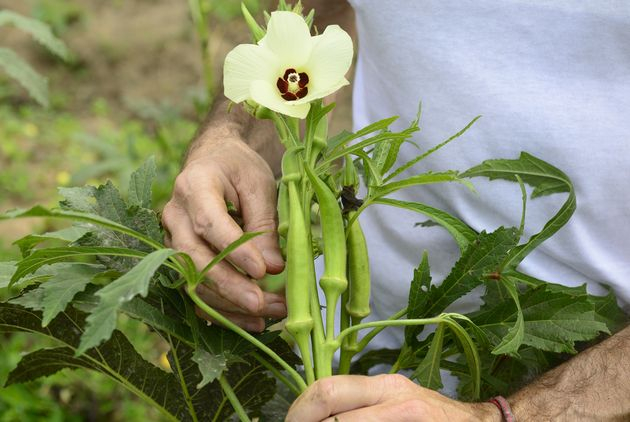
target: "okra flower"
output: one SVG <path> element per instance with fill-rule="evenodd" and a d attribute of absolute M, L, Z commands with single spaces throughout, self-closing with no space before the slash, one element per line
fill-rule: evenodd
<path fill-rule="evenodd" d="M 247 100 L 252 100 L 261 105 L 275 111 L 292 117 L 305 118 L 310 108 L 310 102 L 327 96 L 348 83 L 345 76 L 351 64 L 353 53 L 352 41 L 349 35 L 337 25 L 328 26 L 321 35 L 311 36 L 309 28 L 301 15 L 292 12 L 278 11 L 272 13 L 267 28 L 267 34 L 256 44 L 241 44 L 228 53 L 224 65 L 224 92 L 227 98 L 237 103 Z"/>

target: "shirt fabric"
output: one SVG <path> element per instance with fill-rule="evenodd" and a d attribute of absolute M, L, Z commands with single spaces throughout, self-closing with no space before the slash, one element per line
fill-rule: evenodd
<path fill-rule="evenodd" d="M 353 116 L 355 130 L 390 115 L 401 116 L 392 128 L 403 129 L 414 119 L 420 100 L 422 104 L 421 130 L 412 138 L 421 150 L 410 144 L 403 145 L 396 167 L 456 133 L 478 114 L 483 116 L 468 132 L 405 173 L 466 169 L 492 158 L 516 159 L 524 150 L 564 171 L 575 184 L 578 208 L 569 223 L 522 261 L 519 269 L 533 276 L 572 287 L 586 283 L 590 293 L 605 294 L 610 287 L 626 311 L 630 310 L 630 121 L 630 3 L 626 1 L 534 0 L 349 0 L 355 9 L 358 32 L 358 55 L 353 95 Z M 368 241 L 373 279 L 372 320 L 384 319 L 406 305 L 410 281 L 425 249 L 428 253 L 434 282 L 444 278 L 460 254 L 457 245 L 443 228 L 415 226 L 427 217 L 397 208 L 373 205 L 360 218 Z M 405 190 L 393 196 L 400 199 L 425 203 L 452 213 L 479 231 L 519 225 L 522 205 L 519 184 L 475 178 L 476 195 L 460 184 L 437 184 Z M 524 240 L 540 230 L 564 203 L 567 194 L 556 194 L 528 201 Z M 376 337 L 371 348 L 401 346 L 402 330 L 389 328 Z M 480 304 L 478 296 L 470 295 L 451 310 L 470 311 Z"/>

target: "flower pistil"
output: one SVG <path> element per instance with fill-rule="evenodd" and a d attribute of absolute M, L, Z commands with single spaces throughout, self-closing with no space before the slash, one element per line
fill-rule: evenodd
<path fill-rule="evenodd" d="M 308 75 L 304 72 L 297 72 L 294 68 L 289 68 L 285 70 L 283 77 L 278 77 L 276 85 L 283 99 L 290 101 L 296 100 L 305 97 L 308 93 L 308 89 L 307 85 L 309 81 Z"/>

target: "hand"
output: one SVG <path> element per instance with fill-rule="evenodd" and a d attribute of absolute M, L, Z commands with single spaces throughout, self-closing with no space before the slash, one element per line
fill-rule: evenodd
<path fill-rule="evenodd" d="M 275 274 L 282 271 L 284 263 L 279 250 L 276 231 L 276 186 L 271 170 L 265 161 L 236 136 L 227 136 L 210 140 L 204 140 L 203 144 L 191 152 L 183 169 L 176 179 L 172 198 L 163 209 L 162 222 L 168 233 L 167 242 L 174 248 L 190 255 L 199 271 L 221 250 L 240 237 L 244 231 L 267 231 L 261 235 L 242 245 L 229 255 L 229 263 L 225 260 L 214 267 L 206 274 L 210 281 L 199 286 L 197 292 L 206 303 L 243 328 L 252 331 L 264 330 L 264 317 L 283 318 L 286 314 L 286 304 L 282 295 L 264 292 L 249 278 L 260 279 L 267 273 Z M 243 230 L 227 212 L 226 200 L 233 203 L 243 218 Z M 198 308 L 198 315 L 208 318 Z M 246 275 L 234 268 L 239 267 Z"/>
<path fill-rule="evenodd" d="M 501 416 L 497 408 L 492 403 L 466 403 L 455 401 L 436 392 L 419 386 L 402 375 L 385 375 L 371 376 L 341 375 L 321 379 L 313 384 L 293 403 L 286 418 L 286 422 L 334 422 L 369 422 L 440 421 L 452 422 L 461 421 L 501 421 Z"/>

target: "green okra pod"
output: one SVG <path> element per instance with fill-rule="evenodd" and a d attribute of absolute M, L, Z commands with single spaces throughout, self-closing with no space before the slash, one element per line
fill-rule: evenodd
<path fill-rule="evenodd" d="M 340 296 L 347 288 L 346 268 L 347 268 L 345 235 L 343 218 L 336 196 L 324 182 L 318 177 L 313 172 L 309 167 L 305 165 L 305 170 L 313 188 L 319 204 L 320 218 L 322 230 L 324 263 L 324 273 L 319 281 L 326 297 L 327 315 L 327 335 L 332 336 L 334 332 L 334 311 Z"/>
<path fill-rule="evenodd" d="M 357 218 L 354 222 L 348 229 L 347 243 L 348 255 L 349 297 L 346 307 L 348 314 L 352 317 L 353 325 L 358 323 L 370 314 L 370 271 L 367 244 L 361 227 Z M 348 219 L 353 219 L 357 211 L 350 211 L 348 214 Z"/>
<path fill-rule="evenodd" d="M 286 240 L 287 235 L 289 226 L 289 206 L 288 189 L 286 183 L 280 182 L 278 189 L 278 202 L 277 206 L 278 220 L 278 233 L 280 238 Z M 287 251 L 283 251 L 284 254 Z"/>

